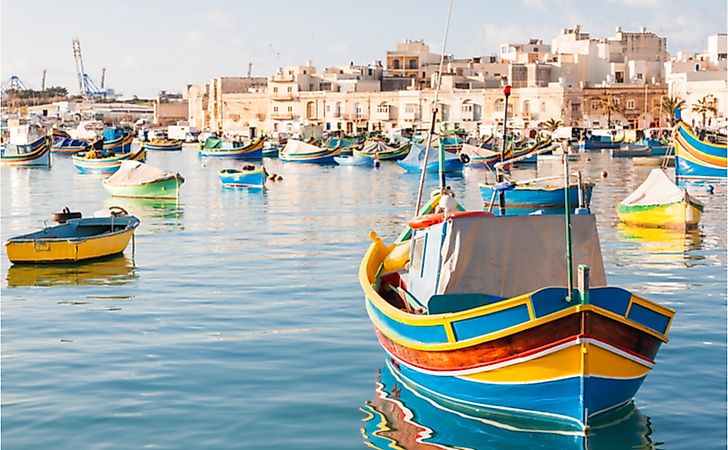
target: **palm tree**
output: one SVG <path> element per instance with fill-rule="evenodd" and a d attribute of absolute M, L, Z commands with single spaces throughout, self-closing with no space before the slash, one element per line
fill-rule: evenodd
<path fill-rule="evenodd" d="M 552 132 L 556 131 L 559 127 L 563 125 L 562 121 L 561 120 L 550 118 L 552 119 L 550 119 L 543 123 L 543 125 L 548 131 Z"/>
<path fill-rule="evenodd" d="M 686 105 L 685 100 L 679 97 L 667 96 L 662 96 L 660 108 L 664 111 L 668 111 L 669 115 L 669 120 L 670 126 L 674 126 L 675 118 L 675 111 L 684 109 Z"/>
<path fill-rule="evenodd" d="M 602 111 L 607 113 L 608 119 L 608 128 L 611 128 L 611 113 L 622 113 L 622 108 L 614 101 L 614 97 L 610 94 L 605 93 L 600 97 L 596 100 L 598 109 Z"/>
<path fill-rule="evenodd" d="M 715 114 L 717 110 L 714 100 L 711 95 L 707 95 L 700 99 L 697 103 L 692 105 L 692 111 L 702 115 L 702 126 L 705 127 L 706 123 L 706 114 L 708 113 Z"/>

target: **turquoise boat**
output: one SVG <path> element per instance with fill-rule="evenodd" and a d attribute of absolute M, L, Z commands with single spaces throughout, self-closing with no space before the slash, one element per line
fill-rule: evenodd
<path fill-rule="evenodd" d="M 50 147 L 51 149 L 50 139 L 46 137 L 40 137 L 28 144 L 7 145 L 0 148 L 0 166 L 27 167 L 50 167 Z"/>
<path fill-rule="evenodd" d="M 504 192 L 507 207 L 511 207 L 522 208 L 531 207 L 535 208 L 540 207 L 559 207 L 563 209 L 565 202 L 565 195 L 563 186 L 559 186 L 538 184 L 520 184 L 517 182 L 505 182 L 510 184 Z M 494 195 L 495 185 L 489 184 L 479 184 L 482 199 L 485 205 L 489 205 Z M 568 191 L 570 204 L 576 206 L 579 202 L 579 187 L 578 183 L 570 183 Z M 583 183 L 582 188 L 583 202 L 585 207 L 589 206 L 594 185 L 591 183 Z"/>
<path fill-rule="evenodd" d="M 122 162 L 119 169 L 111 176 L 103 180 L 103 186 L 112 196 L 117 197 L 156 199 L 177 199 L 179 194 L 179 188 L 185 179 L 178 173 L 165 171 L 138 161 L 126 161 Z"/>
<path fill-rule="evenodd" d="M 422 164 L 425 157 L 425 147 L 413 143 L 412 148 L 407 157 L 401 160 L 397 161 L 397 164 L 408 172 L 420 172 L 422 169 Z M 455 153 L 445 152 L 444 158 L 445 164 L 443 172 L 461 172 L 464 167 L 464 158 Z M 429 154 L 426 169 L 427 173 L 438 173 L 438 149 L 431 148 Z"/>
<path fill-rule="evenodd" d="M 219 171 L 218 176 L 223 186 L 227 188 L 256 188 L 260 189 L 264 188 L 267 178 L 267 174 L 264 167 L 247 166 L 240 169 L 223 169 Z"/>
<path fill-rule="evenodd" d="M 231 146 L 226 145 L 219 138 L 213 137 L 209 137 L 200 149 L 198 153 L 199 157 L 214 157 L 240 159 L 263 159 L 263 154 L 264 140 L 262 138 L 252 142 L 248 145 L 238 142 L 233 142 Z"/>
<path fill-rule="evenodd" d="M 725 143 L 711 142 L 696 135 L 690 126 L 681 120 L 677 124 L 674 131 L 675 159 L 675 170 L 676 178 L 683 179 L 727 179 L 727 174 L 728 147 Z"/>
<path fill-rule="evenodd" d="M 147 150 L 154 151 L 182 151 L 182 140 L 155 139 L 150 140 L 150 141 L 143 143 L 143 147 Z"/>

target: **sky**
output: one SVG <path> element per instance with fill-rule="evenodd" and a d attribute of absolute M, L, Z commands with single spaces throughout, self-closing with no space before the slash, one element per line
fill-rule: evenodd
<path fill-rule="evenodd" d="M 79 92 L 72 47 L 72 38 L 80 38 L 84 69 L 96 82 L 100 82 L 102 68 L 106 67 L 106 85 L 125 96 L 154 97 L 158 91 L 180 92 L 186 84 L 201 83 L 218 76 L 245 76 L 252 60 L 252 76 L 267 76 L 280 67 L 313 61 L 319 71 L 329 66 L 353 63 L 365 65 L 377 60 L 385 60 L 386 52 L 405 39 L 424 39 L 434 53 L 441 53 L 448 4 L 448 0 L 364 0 L 360 1 L 284 0 L 253 1 L 241 0 L 97 0 L 0 0 L 0 79 L 4 81 L 14 74 L 32 88 L 40 89 L 43 69 L 47 70 L 46 86 L 65 86 L 71 94 Z M 477 0 L 454 0 L 446 54 L 465 57 L 497 53 L 501 43 L 523 43 L 534 37 L 549 43 L 564 28 L 580 25 L 593 39 L 613 36 L 618 25 L 625 31 L 639 31 L 640 26 L 668 39 L 668 51 L 701 51 L 706 48 L 708 35 L 727 32 L 726 0 L 513 0 L 505 1 Z"/>

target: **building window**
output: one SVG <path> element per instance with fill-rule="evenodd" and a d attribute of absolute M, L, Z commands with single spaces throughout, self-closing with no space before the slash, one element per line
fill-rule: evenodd
<path fill-rule="evenodd" d="M 389 105 L 384 104 L 382 105 L 377 106 L 377 113 L 382 114 L 389 114 Z"/>
<path fill-rule="evenodd" d="M 494 106 L 494 111 L 496 112 L 500 112 L 504 110 L 504 101 L 501 99 L 499 99 L 495 101 Z"/>
<path fill-rule="evenodd" d="M 571 114 L 574 115 L 578 114 L 580 111 L 580 103 L 574 102 L 572 102 L 570 106 L 571 106 Z"/>
<path fill-rule="evenodd" d="M 400 69 L 400 64 L 399 60 L 393 60 L 392 63 L 392 68 L 396 70 Z"/>
<path fill-rule="evenodd" d="M 600 109 L 601 104 L 599 100 L 592 100 L 591 103 L 591 107 L 592 111 L 596 111 Z"/>
<path fill-rule="evenodd" d="M 278 92 L 278 87 L 273 87 L 273 92 L 276 93 Z"/>
<path fill-rule="evenodd" d="M 417 111 L 416 110 L 417 105 L 411 104 L 407 104 L 405 107 L 405 112 L 409 114 L 413 114 Z"/>
<path fill-rule="evenodd" d="M 276 106 L 273 107 L 273 112 L 278 112 L 278 107 Z"/>
<path fill-rule="evenodd" d="M 362 117 L 362 113 L 363 113 L 361 104 L 357 103 L 355 105 L 355 116 L 358 118 Z"/>
<path fill-rule="evenodd" d="M 339 102 L 337 102 L 335 106 L 335 112 L 334 116 L 336 117 L 340 117 L 341 113 L 341 103 Z"/>
<path fill-rule="evenodd" d="M 289 106 L 288 108 L 288 112 L 292 112 L 292 106 Z"/>
<path fill-rule="evenodd" d="M 637 78 L 638 80 L 642 80 L 643 78 L 643 74 L 641 73 L 637 73 Z"/>
<path fill-rule="evenodd" d="M 619 107 L 621 103 L 621 100 L 618 98 L 613 98 L 613 100 L 612 100 L 614 105 Z"/>
<path fill-rule="evenodd" d="M 472 113 L 473 111 L 473 105 L 470 103 L 463 103 L 462 106 L 462 112 L 467 113 Z"/>
<path fill-rule="evenodd" d="M 409 62 L 409 69 L 415 69 L 415 71 L 418 67 L 417 60 L 415 59 L 410 59 Z"/>
<path fill-rule="evenodd" d="M 635 100 L 631 99 L 629 100 L 627 100 L 626 105 L 627 109 L 632 110 L 636 108 Z"/>
<path fill-rule="evenodd" d="M 287 92 L 290 93 L 292 93 L 292 86 L 288 86 L 287 88 Z"/>

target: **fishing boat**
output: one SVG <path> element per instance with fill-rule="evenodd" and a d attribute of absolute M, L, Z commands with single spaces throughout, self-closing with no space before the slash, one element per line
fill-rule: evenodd
<path fill-rule="evenodd" d="M 268 158 L 274 158 L 278 157 L 279 152 L 282 147 L 280 144 L 269 141 L 266 141 L 263 148 L 262 152 L 262 156 Z"/>
<path fill-rule="evenodd" d="M 262 159 L 263 155 L 264 139 L 258 139 L 245 146 L 242 142 L 233 142 L 231 146 L 224 144 L 223 141 L 215 137 L 209 137 L 200 149 L 198 154 L 202 157 L 216 157 L 240 159 Z"/>
<path fill-rule="evenodd" d="M 127 215 L 125 211 L 120 208 L 112 211 L 112 215 L 108 217 L 100 217 L 72 219 L 61 225 L 48 227 L 36 232 L 11 238 L 5 244 L 8 259 L 13 263 L 66 263 L 83 261 L 123 253 L 139 224 L 139 219 L 133 216 Z"/>
<path fill-rule="evenodd" d="M 146 150 L 155 151 L 182 151 L 182 144 L 183 144 L 181 140 L 159 139 L 153 139 L 149 141 L 144 143 L 143 145 Z"/>
<path fill-rule="evenodd" d="M 636 142 L 639 144 L 646 145 L 650 148 L 652 156 L 663 156 L 667 154 L 671 146 L 671 140 L 672 128 L 652 128 L 644 130 L 644 137 Z"/>
<path fill-rule="evenodd" d="M 46 167 L 50 167 L 50 139 L 44 136 L 42 136 L 29 143 L 25 144 L 8 144 L 0 148 L 0 166 L 27 167 L 36 167 L 41 166 Z"/>
<path fill-rule="evenodd" d="M 607 285 L 595 217 L 583 209 L 572 217 L 570 202 L 565 200 L 564 215 L 496 216 L 486 211 L 465 211 L 446 183 L 444 149 L 439 149 L 439 188 L 420 209 L 425 177 L 420 178 L 415 214 L 392 244 L 387 245 L 374 231 L 369 234 L 372 242 L 360 265 L 359 280 L 365 295 L 365 306 L 379 341 L 391 361 L 395 375 L 436 401 L 456 403 L 474 411 L 548 421 L 560 428 L 585 434 L 594 418 L 630 402 L 652 367 L 659 347 L 664 343 L 675 312 L 623 289 Z M 569 183 L 568 159 L 564 160 L 565 186 Z M 437 82 L 434 104 L 438 103 L 441 82 Z M 506 86 L 504 104 L 508 105 L 510 86 Z M 438 73 L 443 70 L 443 55 Z"/>
<path fill-rule="evenodd" d="M 103 133 L 103 150 L 102 148 L 103 155 L 115 154 L 117 155 L 131 152 L 131 148 L 133 139 L 132 135 L 121 128 L 117 127 L 104 130 Z"/>
<path fill-rule="evenodd" d="M 461 151 L 463 144 L 463 140 L 456 136 L 444 136 L 440 138 L 440 145 L 444 146 L 445 151 L 453 153 L 457 153 Z"/>
<path fill-rule="evenodd" d="M 617 213 L 621 222 L 630 225 L 655 228 L 687 229 L 696 227 L 699 223 L 703 209 L 702 203 L 688 193 L 686 189 L 677 186 L 662 169 L 653 169 L 643 183 L 617 206 Z"/>
<path fill-rule="evenodd" d="M 240 169 L 221 169 L 218 174 L 220 180 L 224 187 L 229 188 L 264 188 L 267 177 L 266 169 L 262 166 L 258 168 L 252 165 L 247 165 Z"/>
<path fill-rule="evenodd" d="M 329 164 L 335 163 L 334 157 L 340 155 L 340 147 L 328 148 L 323 148 L 294 139 L 289 139 L 284 149 L 279 152 L 279 159 L 286 162 Z"/>
<path fill-rule="evenodd" d="M 506 181 L 500 187 L 504 192 L 506 206 L 521 208 L 528 207 L 564 207 L 565 203 L 564 185 L 552 184 L 548 183 L 558 177 L 545 177 L 531 180 L 515 181 Z M 589 182 L 579 183 L 573 180 L 568 186 L 569 204 L 589 207 L 594 184 Z M 484 204 L 491 204 L 498 190 L 496 185 L 483 183 L 479 186 Z"/>
<path fill-rule="evenodd" d="M 426 147 L 418 144 L 412 144 L 412 148 L 407 157 L 401 160 L 397 161 L 397 164 L 408 172 L 419 172 L 422 168 L 426 153 Z M 445 152 L 444 157 L 444 167 L 443 171 L 447 173 L 452 172 L 462 172 L 465 158 L 455 153 Z M 427 158 L 426 169 L 426 173 L 438 173 L 439 169 L 438 158 L 438 151 L 435 149 L 431 149 Z"/>
<path fill-rule="evenodd" d="M 380 161 L 393 160 L 399 160 L 406 157 L 411 148 L 411 143 L 404 143 L 395 147 L 387 145 L 380 141 L 370 141 L 365 144 L 362 149 L 353 151 L 353 156 L 368 157 L 372 157 L 376 154 Z"/>
<path fill-rule="evenodd" d="M 55 154 L 75 154 L 87 150 L 91 145 L 88 141 L 75 139 L 63 137 L 57 137 L 54 141 L 51 148 L 51 152 Z"/>
<path fill-rule="evenodd" d="M 145 149 L 143 148 L 134 153 L 113 154 L 109 156 L 102 156 L 101 153 L 95 150 L 91 150 L 74 155 L 72 155 L 72 160 L 75 167 L 82 174 L 92 173 L 111 174 L 117 171 L 124 161 L 138 161 L 145 162 L 147 153 Z"/>
<path fill-rule="evenodd" d="M 621 144 L 621 140 L 614 140 L 611 134 L 591 134 L 585 139 L 579 142 L 579 150 L 582 151 L 601 150 L 618 148 Z"/>
<path fill-rule="evenodd" d="M 491 167 L 495 164 L 501 161 L 501 152 L 494 150 L 475 146 L 468 144 L 462 144 L 462 153 L 465 157 L 463 158 L 466 166 L 475 167 Z M 512 149 L 508 148 L 505 153 L 503 159 L 509 159 L 513 157 Z"/>
<path fill-rule="evenodd" d="M 127 160 L 122 162 L 118 170 L 111 176 L 103 180 L 103 186 L 114 197 L 146 198 L 151 199 L 177 199 L 180 185 L 184 183 L 184 179 L 179 173 L 166 171 L 135 160 Z"/>
<path fill-rule="evenodd" d="M 370 157 L 366 156 L 350 156 L 342 155 L 334 157 L 334 161 L 339 165 L 346 166 L 373 166 L 379 164 L 378 160 L 376 161 Z"/>
<path fill-rule="evenodd" d="M 674 129 L 673 139 L 675 147 L 675 171 L 677 179 L 727 179 L 727 166 L 728 148 L 725 143 L 715 143 L 702 139 L 694 133 L 691 127 L 680 119 Z"/>
<path fill-rule="evenodd" d="M 614 148 L 610 150 L 611 157 L 639 157 L 652 156 L 652 152 L 650 147 L 646 145 L 637 144 L 633 143 L 622 143 L 618 148 Z"/>

